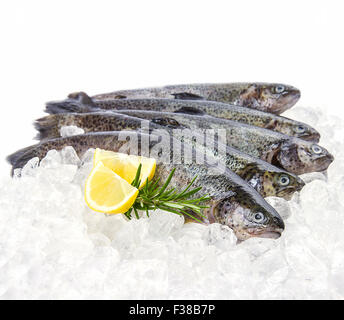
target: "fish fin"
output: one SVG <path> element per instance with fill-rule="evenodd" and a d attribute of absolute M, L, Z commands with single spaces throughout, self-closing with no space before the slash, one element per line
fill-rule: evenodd
<path fill-rule="evenodd" d="M 179 122 L 172 118 L 153 118 L 151 121 L 156 124 L 163 126 L 165 126 L 169 128 L 179 128 L 183 127 Z"/>
<path fill-rule="evenodd" d="M 174 93 L 170 94 L 173 95 L 175 99 L 186 100 L 204 100 L 204 97 L 194 94 L 186 92 L 182 92 L 178 93 Z"/>
<path fill-rule="evenodd" d="M 115 96 L 114 99 L 126 99 L 127 97 L 127 96 L 119 94 Z"/>
<path fill-rule="evenodd" d="M 35 138 L 35 139 L 40 140 L 44 140 L 56 138 L 60 137 L 60 133 L 58 129 L 58 115 L 49 115 L 36 120 L 34 123 L 34 126 L 38 131 L 39 132 Z"/>
<path fill-rule="evenodd" d="M 202 115 L 206 114 L 202 111 L 193 107 L 183 107 L 175 111 L 175 113 L 181 113 L 193 115 Z"/>
<path fill-rule="evenodd" d="M 68 98 L 62 101 L 54 101 L 46 103 L 46 107 L 45 112 L 52 114 L 65 113 L 75 112 L 78 113 L 93 112 L 99 110 L 97 106 L 93 101 L 86 93 L 82 92 L 77 92 L 68 95 Z"/>
<path fill-rule="evenodd" d="M 14 169 L 19 168 L 23 168 L 26 163 L 31 159 L 37 156 L 36 154 L 36 150 L 37 144 L 32 146 L 31 146 L 21 149 L 10 155 L 6 157 L 6 159 L 12 166 L 11 176 L 14 172 Z"/>
<path fill-rule="evenodd" d="M 76 100 L 80 102 L 81 104 L 86 105 L 88 106 L 97 108 L 97 107 L 90 96 L 89 96 L 84 92 L 76 92 L 69 94 L 68 97 L 70 99 Z"/>

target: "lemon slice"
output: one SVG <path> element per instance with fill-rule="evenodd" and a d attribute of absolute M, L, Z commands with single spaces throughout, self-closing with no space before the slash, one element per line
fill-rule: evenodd
<path fill-rule="evenodd" d="M 130 155 L 104 150 L 97 148 L 95 151 L 93 162 L 95 167 L 99 162 L 103 163 L 105 167 L 109 168 L 130 184 L 131 184 L 134 179 L 136 175 L 137 169 L 140 163 L 142 164 L 141 173 L 140 177 L 141 181 L 139 188 L 140 190 L 145 184 L 148 177 L 149 182 L 153 177 L 155 172 L 156 166 L 156 160 L 152 158 L 149 158 L 141 156 Z"/>
<path fill-rule="evenodd" d="M 134 203 L 139 191 L 124 179 L 107 167 L 102 162 L 98 162 L 92 170 L 86 182 L 85 191 L 85 199 L 88 206 L 95 211 L 107 213 L 125 213 Z"/>

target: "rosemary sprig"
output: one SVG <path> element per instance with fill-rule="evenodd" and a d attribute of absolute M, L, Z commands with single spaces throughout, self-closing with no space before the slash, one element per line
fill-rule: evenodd
<path fill-rule="evenodd" d="M 164 184 L 160 187 L 159 186 L 160 178 L 150 181 L 147 180 L 144 187 L 140 190 L 136 199 L 133 205 L 125 214 L 128 219 L 131 219 L 133 210 L 137 219 L 139 219 L 138 210 L 145 211 L 148 218 L 149 216 L 149 211 L 159 209 L 181 215 L 185 215 L 201 223 L 200 219 L 206 217 L 201 213 L 202 209 L 208 207 L 201 204 L 202 202 L 210 199 L 207 195 L 197 198 L 192 198 L 193 195 L 200 191 L 203 187 L 198 187 L 194 189 L 190 189 L 197 177 L 196 175 L 191 182 L 181 191 L 179 192 L 173 188 L 167 189 L 174 175 L 175 169 L 173 169 Z M 133 181 L 131 184 L 138 189 L 141 183 L 140 177 L 142 165 L 140 163 Z M 195 215 L 201 218 L 199 219 Z"/>

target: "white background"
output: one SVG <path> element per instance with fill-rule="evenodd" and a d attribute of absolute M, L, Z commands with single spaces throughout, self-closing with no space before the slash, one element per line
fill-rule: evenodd
<path fill-rule="evenodd" d="M 302 97 L 298 105 L 322 107 L 330 113 L 344 117 L 343 100 L 344 19 L 343 1 L 304 1 L 300 0 L 276 1 L 261 0 L 257 1 L 187 1 L 99 1 L 12 1 L 0 2 L 0 80 L 1 136 L 0 161 L 2 170 L 10 169 L 2 159 L 8 154 L 22 147 L 32 144 L 35 131 L 32 126 L 33 120 L 44 115 L 43 110 L 45 101 L 65 98 L 68 93 L 83 90 L 91 95 L 113 90 L 181 83 L 255 81 L 280 82 L 291 84 L 301 89 Z"/>

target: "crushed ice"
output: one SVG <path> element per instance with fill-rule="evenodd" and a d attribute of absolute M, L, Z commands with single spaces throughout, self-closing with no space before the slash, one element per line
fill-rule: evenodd
<path fill-rule="evenodd" d="M 232 231 L 227 227 L 216 224 L 206 226 L 192 223 L 184 225 L 182 217 L 163 212 L 154 212 L 149 219 L 127 221 L 120 215 L 105 215 L 93 212 L 85 205 L 83 197 L 83 185 L 92 165 L 91 161 L 94 150 L 89 150 L 80 160 L 72 147 L 66 147 L 60 152 L 50 151 L 39 165 L 38 158 L 31 159 L 22 170 L 15 170 L 14 179 L 6 176 L 1 180 L 0 217 L 0 299 L 79 299 L 83 298 L 128 299 L 228 299 L 232 298 L 263 299 L 344 299 L 344 293 L 344 167 L 343 128 L 341 120 L 307 108 L 294 108 L 285 115 L 310 123 L 322 133 L 321 143 L 335 154 L 335 160 L 326 174 L 310 174 L 304 178 L 309 182 L 290 202 L 270 197 L 269 202 L 276 207 L 286 221 L 286 229 L 279 240 L 252 238 L 238 245 Z"/>
<path fill-rule="evenodd" d="M 74 125 L 70 125 L 72 126 L 65 126 L 61 127 L 60 132 L 61 137 L 65 137 L 72 136 L 85 133 L 83 129 L 78 127 Z"/>

